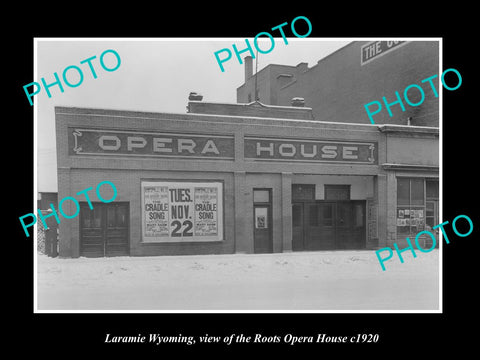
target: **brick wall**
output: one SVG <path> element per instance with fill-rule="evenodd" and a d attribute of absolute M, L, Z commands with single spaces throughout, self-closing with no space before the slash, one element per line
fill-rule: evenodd
<path fill-rule="evenodd" d="M 265 67 L 258 72 L 255 79 L 255 74 L 251 77 L 241 86 L 237 90 L 237 103 L 248 103 L 256 100 L 255 97 L 255 82 L 257 87 L 259 100 L 262 104 L 277 105 L 286 105 L 290 106 L 290 102 L 287 104 L 280 104 L 277 100 L 279 87 L 286 81 L 291 81 L 295 77 L 282 77 L 282 75 L 291 74 L 296 74 L 296 67 L 294 66 L 272 64 Z"/>

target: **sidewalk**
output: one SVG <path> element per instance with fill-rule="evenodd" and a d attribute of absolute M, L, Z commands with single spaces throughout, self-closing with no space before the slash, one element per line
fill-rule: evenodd
<path fill-rule="evenodd" d="M 299 252 L 295 253 L 174 256 L 60 259 L 38 255 L 38 310 L 288 310 L 439 310 L 439 252 L 421 253 L 415 258 L 405 253 L 405 263 L 401 264 L 397 258 L 386 262 L 387 271 L 382 271 L 374 251 L 354 251 Z"/>

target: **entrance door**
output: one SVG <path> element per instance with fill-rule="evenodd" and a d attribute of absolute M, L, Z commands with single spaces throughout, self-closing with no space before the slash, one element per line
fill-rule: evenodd
<path fill-rule="evenodd" d="M 297 202 L 292 204 L 292 232 L 293 238 L 292 251 L 315 250 L 326 250 L 335 249 L 335 208 L 335 203 L 331 202 L 316 202 L 311 201 L 307 202 Z"/>
<path fill-rule="evenodd" d="M 360 249 L 365 247 L 365 201 L 310 201 L 308 202 L 296 202 L 292 204 L 292 250 L 296 251 L 309 250 L 307 251 L 320 250 L 349 249 Z"/>
<path fill-rule="evenodd" d="M 305 220 L 304 222 L 305 234 L 304 238 L 305 250 L 328 250 L 335 249 L 335 238 L 336 232 L 334 220 L 335 218 L 335 203 L 331 202 L 315 202 L 313 203 L 305 203 Z"/>
<path fill-rule="evenodd" d="M 87 257 L 118 256 L 129 255 L 129 245 L 128 241 L 129 225 L 128 227 L 129 214 L 128 203 L 92 203 L 93 209 L 90 209 L 87 203 L 80 203 L 80 255 Z"/>
<path fill-rule="evenodd" d="M 254 205 L 254 253 L 269 253 L 273 252 L 273 247 L 272 234 L 271 227 L 272 229 L 271 218 L 271 205 Z"/>
<path fill-rule="evenodd" d="M 304 202 L 298 202 L 296 203 L 292 203 L 292 251 L 299 251 L 304 250 Z"/>
<path fill-rule="evenodd" d="M 365 247 L 365 203 L 362 201 L 349 201 L 347 202 L 338 202 L 336 208 L 336 226 L 337 234 L 336 241 L 338 249 L 360 249 Z"/>

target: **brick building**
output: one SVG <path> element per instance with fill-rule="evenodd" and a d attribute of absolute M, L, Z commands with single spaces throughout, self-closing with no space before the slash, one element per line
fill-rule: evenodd
<path fill-rule="evenodd" d="M 187 114 L 151 113 L 115 110 L 55 107 L 58 169 L 58 200 L 90 188 L 91 211 L 83 197 L 78 196 L 80 212 L 76 218 L 62 220 L 59 226 L 60 256 L 67 257 L 89 256 L 283 252 L 334 249 L 371 249 L 405 243 L 405 237 L 438 223 L 438 127 L 394 125 L 374 125 L 364 122 L 351 123 L 318 121 L 313 108 L 270 105 L 254 102 L 247 104 L 225 104 L 189 101 Z M 94 187 L 103 180 L 115 184 L 117 194 L 113 202 L 103 203 Z M 63 203 L 63 212 L 72 215 L 77 210 L 73 201 Z M 101 198 L 112 199 L 111 189 L 104 188 Z M 376 96 L 370 92 L 364 98 L 370 100 Z"/>
<path fill-rule="evenodd" d="M 392 117 L 388 112 L 384 104 L 382 111 L 373 117 L 376 124 L 388 124 L 407 125 L 409 117 L 411 125 L 439 127 L 439 102 L 428 82 L 422 84 L 422 80 L 439 73 L 439 41 L 354 41 L 324 58 L 310 68 L 303 62 L 295 66 L 271 64 L 263 68 L 254 76 L 251 56 L 245 59 L 245 81 L 237 90 L 237 103 L 248 103 L 257 100 L 265 104 L 287 106 L 291 106 L 292 98 L 299 97 L 304 99 L 305 106 L 312 108 L 314 120 L 325 121 L 368 124 L 370 120 L 363 106 L 375 100 L 382 102 L 383 95 L 389 104 L 396 100 L 396 90 L 400 94 L 405 110 L 398 103 L 391 106 Z M 403 98 L 404 89 L 411 84 L 418 84 L 424 90 L 424 101 L 418 106 L 409 106 Z M 409 99 L 413 104 L 421 101 L 421 93 L 416 89 L 412 89 L 407 92 Z M 438 76 L 432 81 L 438 91 Z M 255 97 L 255 83 L 257 83 L 257 97 Z"/>

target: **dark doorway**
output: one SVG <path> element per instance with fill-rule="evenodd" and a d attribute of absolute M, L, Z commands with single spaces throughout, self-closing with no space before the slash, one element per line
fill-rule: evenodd
<path fill-rule="evenodd" d="M 87 203 L 80 203 L 80 256 L 91 257 L 116 256 L 122 256 L 129 255 L 129 208 L 128 203 L 104 203 L 96 202 L 92 204 L 93 209 L 90 209 Z"/>
<path fill-rule="evenodd" d="M 330 250 L 341 249 L 361 249 L 365 248 L 365 201 L 304 201 L 292 203 L 292 233 L 293 237 L 292 250 L 297 251 Z"/>

